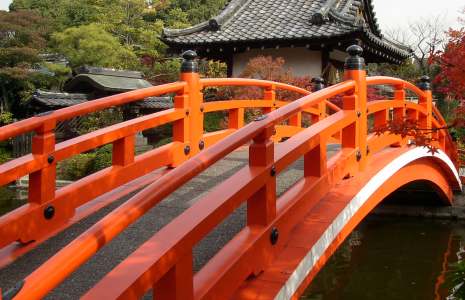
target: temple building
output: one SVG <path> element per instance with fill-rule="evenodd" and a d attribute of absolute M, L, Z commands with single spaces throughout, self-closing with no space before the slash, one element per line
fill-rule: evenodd
<path fill-rule="evenodd" d="M 178 54 L 187 49 L 196 50 L 201 57 L 225 62 L 228 66 L 228 76 L 239 76 L 250 59 L 260 55 L 284 58 L 287 67 L 291 68 L 294 74 L 300 76 L 323 76 L 327 78 L 336 71 L 341 69 L 346 56 L 345 49 L 350 45 L 357 43 L 364 48 L 364 56 L 367 62 L 382 62 L 399 64 L 410 56 L 411 50 L 383 37 L 375 16 L 372 0 L 231 0 L 219 15 L 205 22 L 186 29 L 164 29 L 162 40 L 169 46 L 172 53 Z"/>

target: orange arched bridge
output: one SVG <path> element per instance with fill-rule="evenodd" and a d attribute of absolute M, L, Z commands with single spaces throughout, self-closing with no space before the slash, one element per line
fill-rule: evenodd
<path fill-rule="evenodd" d="M 82 297 L 86 299 L 139 299 L 151 291 L 155 299 L 284 299 L 297 298 L 336 249 L 360 221 L 389 194 L 413 181 L 427 181 L 446 206 L 452 203 L 454 190 L 461 190 L 457 150 L 448 132 L 446 123 L 433 103 L 429 83 L 424 77 L 419 87 L 399 79 L 386 77 L 367 77 L 360 47 L 351 45 L 346 63 L 344 82 L 324 89 L 318 81 L 314 92 L 276 82 L 248 79 L 200 79 L 193 51 L 184 53 L 180 81 L 99 99 L 41 115 L 0 128 L 0 142 L 33 131 L 32 153 L 0 165 L 0 185 L 5 185 L 29 174 L 29 194 L 28 203 L 0 218 L 0 261 L 2 265 L 13 264 L 19 257 L 68 227 L 112 202 L 111 198 L 100 198 L 139 178 L 148 178 L 148 185 L 94 224 L 15 285 L 3 288 L 0 299 L 42 299 L 120 234 L 167 197 L 214 164 L 239 148 L 248 147 L 248 163 L 215 186 L 181 214 L 156 232 L 96 282 Z M 60 143 L 55 143 L 55 127 L 58 122 L 149 97 L 175 93 L 174 108 L 128 120 Z M 112 166 L 56 190 L 56 163 L 107 144 L 112 144 Z M 236 233 L 198 270 L 193 269 L 193 248 L 242 205 L 246 206 L 246 225 Z M 205 88 L 222 86 L 255 86 L 263 89 L 263 99 L 204 102 L 202 92 Z M 136 133 L 165 124 L 172 124 L 173 134 L 171 143 L 136 156 L 134 149 Z M 410 145 L 416 137 L 389 131 L 373 133 L 373 129 L 406 120 L 418 124 L 432 144 L 428 147 Z M 276 194 L 277 176 L 298 160 L 303 161 L 303 175 L 281 195 Z M 228 129 L 204 134 L 204 114 L 217 111 L 229 111 Z M 393 99 L 367 101 L 367 88 L 376 85 L 392 86 Z M 286 102 L 277 98 L 277 89 L 299 93 L 301 99 Z M 245 125 L 244 114 L 246 109 L 261 109 L 264 115 Z M 327 150 L 329 144 L 339 144 L 337 152 L 329 157 Z M 342 107 L 332 104 L 329 99 L 341 95 Z M 417 101 L 406 101 L 407 90 L 416 95 Z M 311 119 L 311 126 L 303 126 L 303 118 Z"/>

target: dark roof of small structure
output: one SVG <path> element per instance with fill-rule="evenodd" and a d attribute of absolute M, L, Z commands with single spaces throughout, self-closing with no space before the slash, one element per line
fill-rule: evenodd
<path fill-rule="evenodd" d="M 173 102 L 171 97 L 148 97 L 141 101 L 136 102 L 135 105 L 136 106 L 143 109 L 155 109 L 160 110 L 165 109 L 169 109 L 174 107 Z"/>
<path fill-rule="evenodd" d="M 106 92 L 115 93 L 124 92 L 148 87 L 152 86 L 149 82 L 143 79 L 142 72 L 93 67 L 84 66 L 76 70 L 77 75 L 65 84 L 64 89 L 69 92 L 89 92 L 94 89 Z"/>
<path fill-rule="evenodd" d="M 34 103 L 50 108 L 56 109 L 71 106 L 78 104 L 83 103 L 89 100 L 89 96 L 85 94 L 52 92 L 40 90 L 36 90 L 33 94 L 31 99 Z M 142 109 L 157 110 L 161 110 L 166 109 L 173 108 L 173 102 L 171 97 L 149 97 L 137 102 L 134 102 L 134 106 Z"/>
<path fill-rule="evenodd" d="M 208 48 L 208 51 L 216 51 L 214 46 L 227 45 L 253 45 L 253 47 L 268 46 L 272 44 L 294 45 L 294 43 L 300 43 L 308 47 L 312 45 L 327 46 L 332 43 L 344 47 L 344 39 L 349 43 L 356 39 L 362 40 L 364 48 L 370 51 L 375 56 L 397 62 L 408 57 L 412 51 L 408 48 L 385 39 L 382 35 L 375 16 L 372 0 L 231 0 L 220 14 L 206 22 L 184 29 L 164 29 L 163 34 L 164 41 L 173 48 L 185 49 L 190 48 Z"/>
<path fill-rule="evenodd" d="M 44 91 L 40 90 L 36 90 L 33 94 L 31 100 L 40 104 L 47 107 L 55 108 L 59 108 L 66 107 L 82 103 L 88 101 L 87 95 L 83 94 L 74 94 L 54 92 Z"/>

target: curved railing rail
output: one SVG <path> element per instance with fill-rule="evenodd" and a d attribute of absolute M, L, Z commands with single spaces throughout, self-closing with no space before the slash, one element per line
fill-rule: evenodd
<path fill-rule="evenodd" d="M 433 115 L 431 92 L 426 85 L 421 89 L 399 79 L 382 77 L 366 78 L 358 51 L 352 49 L 348 58 L 345 82 L 315 92 L 274 110 L 275 88 L 281 88 L 304 93 L 300 89 L 280 84 L 246 79 L 199 79 L 195 71 L 182 73 L 181 78 L 185 83 L 182 93 L 176 95 L 174 109 L 158 113 L 157 120 L 180 122 L 177 141 L 181 146 L 178 150 L 190 155 L 177 160 L 168 160 L 177 166 L 99 221 L 26 278 L 23 285 L 17 292 L 15 299 L 27 299 L 43 297 L 137 219 L 181 186 L 239 147 L 249 143 L 249 164 L 215 188 L 173 221 L 163 228 L 94 286 L 83 298 L 139 298 L 152 288 L 157 299 L 227 298 L 250 274 L 257 274 L 266 267 L 279 252 L 299 218 L 308 208 L 308 202 L 302 199 L 311 188 L 323 194 L 349 174 L 355 174 L 365 169 L 369 158 L 377 152 L 392 145 L 405 146 L 411 137 L 404 137 L 388 132 L 378 135 L 368 133 L 368 115 L 374 115 L 374 125 L 380 125 L 397 118 L 410 118 L 426 128 L 437 128 L 435 146 L 447 152 L 453 152 L 444 121 L 437 112 Z M 243 203 L 247 201 L 247 226 L 238 234 L 195 275 L 192 269 L 192 248 Z M 239 100 L 236 107 L 226 102 L 202 104 L 200 90 L 205 87 L 221 85 L 257 85 L 265 88 L 264 100 Z M 93 148 L 97 142 L 88 142 L 93 139 L 114 142 L 134 134 L 134 130 L 143 128 L 144 121 L 134 119 L 136 128 L 118 124 L 81 138 L 57 147 L 55 151 L 59 158 Z M 315 108 L 322 112 L 321 107 L 327 106 L 327 99 L 343 94 L 343 108 L 328 117 L 325 112 L 312 126 L 294 131 L 289 139 L 279 144 L 273 143 L 273 138 L 284 121 L 290 126 L 301 127 L 299 115 Z M 208 148 L 186 150 L 186 146 L 198 145 L 209 136 L 201 130 L 203 113 L 229 109 L 229 131 L 220 133 L 221 143 L 204 143 Z M 304 156 L 304 177 L 278 199 L 276 193 L 276 175 Z M 367 85 L 389 84 L 395 87 L 394 100 L 367 102 Z M 243 110 L 254 102 L 260 107 L 269 109 L 266 115 L 245 126 L 243 122 Z M 331 137 L 337 134 L 340 138 L 341 150 L 334 158 L 327 159 L 326 149 Z M 123 146 L 113 151 L 123 151 L 119 171 L 136 165 L 131 160 L 125 165 L 128 142 L 123 142 Z M 418 104 L 405 101 L 405 89 L 410 89 L 419 96 Z M 185 66 L 192 66 L 193 62 L 186 57 Z M 261 101 L 273 101 L 268 107 Z M 76 197 L 76 205 L 83 203 Z M 189 111 L 187 118 L 180 115 Z M 83 182 L 94 182 L 94 177 Z M 189 132 L 180 130 L 189 127 Z"/>
<path fill-rule="evenodd" d="M 79 214 L 79 219 L 100 208 L 104 204 L 84 206 L 88 202 L 128 182 L 161 168 L 177 166 L 200 151 L 209 147 L 238 129 L 244 126 L 245 109 L 252 108 L 262 109 L 266 113 L 289 103 L 276 98 L 276 90 L 283 90 L 305 95 L 311 94 L 307 90 L 281 83 L 262 80 L 225 78 L 219 79 L 200 79 L 198 73 L 182 73 L 179 82 L 157 86 L 102 98 L 59 110 L 49 112 L 5 126 L 0 128 L 0 142 L 25 133 L 35 132 L 32 142 L 32 153 L 0 165 L 0 186 L 8 184 L 29 174 L 28 204 L 0 217 L 0 248 L 12 245 L 17 241 L 25 244 L 34 241 L 40 241 L 68 226 L 78 208 L 87 211 Z M 113 107 L 132 103 L 148 97 L 159 96 L 166 94 L 174 94 L 174 108 L 136 118 L 82 135 L 56 144 L 54 130 L 58 122 L 67 120 Z M 65 187 L 56 190 L 56 163 L 96 148 L 112 143 L 112 166 L 83 178 Z M 214 86 L 252 86 L 264 89 L 264 99 L 256 100 L 233 100 L 209 102 L 203 103 L 202 90 Z M 173 142 L 137 156 L 134 151 L 135 135 L 139 132 L 166 124 L 173 124 Z M 216 111 L 228 111 L 229 120 L 228 129 L 204 134 L 203 120 L 204 114 Z M 337 111 L 341 109 L 326 100 L 316 107 L 308 107 L 303 112 L 312 115 L 312 123 L 327 117 L 328 110 Z M 287 125 L 279 126 L 276 138 L 288 137 L 302 130 L 302 114 L 298 113 Z M 8 263 L 17 256 L 6 253 Z M 19 244 L 13 250 L 21 248 Z M 0 259 L 2 265 L 6 261 Z"/>

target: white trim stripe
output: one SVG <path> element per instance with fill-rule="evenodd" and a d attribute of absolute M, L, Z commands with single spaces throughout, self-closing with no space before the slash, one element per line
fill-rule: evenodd
<path fill-rule="evenodd" d="M 418 159 L 425 157 L 433 157 L 438 158 L 444 162 L 452 171 L 461 189 L 462 185 L 457 171 L 454 165 L 448 156 L 441 150 L 433 155 L 426 147 L 417 147 L 405 153 L 404 153 L 392 161 L 374 176 L 369 181 L 357 194 L 344 209 L 335 219 L 322 236 L 303 259 L 276 296 L 274 300 L 286 300 L 291 298 L 294 294 L 320 258 L 338 235 L 356 213 L 381 186 L 391 177 L 406 165 Z"/>

